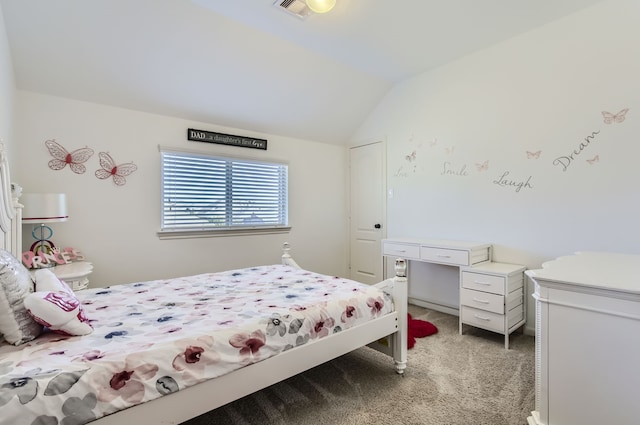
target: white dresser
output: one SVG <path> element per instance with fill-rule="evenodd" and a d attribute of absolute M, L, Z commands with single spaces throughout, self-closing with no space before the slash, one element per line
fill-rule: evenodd
<path fill-rule="evenodd" d="M 640 423 L 640 255 L 586 252 L 560 258 L 543 264 L 543 269 L 526 271 L 535 284 L 534 296 L 536 300 L 536 409 L 528 419 L 530 425 L 635 425 Z"/>
<path fill-rule="evenodd" d="M 472 267 L 462 267 L 460 281 L 460 300 L 459 333 L 463 334 L 463 324 L 465 324 L 503 334 L 505 338 L 505 349 L 509 349 L 509 335 L 524 324 L 526 319 L 526 310 L 524 300 L 524 273 L 526 266 L 494 262 L 488 262 Z"/>

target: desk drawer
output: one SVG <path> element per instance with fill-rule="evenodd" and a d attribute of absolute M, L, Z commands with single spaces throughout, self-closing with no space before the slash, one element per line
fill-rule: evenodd
<path fill-rule="evenodd" d="M 383 255 L 388 256 L 399 257 L 409 259 L 420 259 L 420 249 L 419 245 L 403 244 L 397 243 L 383 242 Z"/>
<path fill-rule="evenodd" d="M 460 296 L 460 301 L 462 305 L 473 307 L 475 308 L 492 312 L 499 314 L 504 314 L 505 308 L 505 301 L 504 296 L 500 295 L 494 294 L 462 288 Z"/>
<path fill-rule="evenodd" d="M 487 292 L 501 295 L 505 295 L 505 284 L 506 280 L 505 276 L 497 276 L 485 274 L 466 271 L 463 271 L 461 277 L 462 283 L 462 287 L 465 288 Z"/>
<path fill-rule="evenodd" d="M 460 315 L 462 322 L 476 327 L 505 334 L 505 317 L 503 314 L 499 314 L 462 305 Z"/>
<path fill-rule="evenodd" d="M 436 263 L 456 265 L 469 265 L 469 256 L 468 251 L 443 248 L 437 248 L 420 246 L 420 259 L 426 261 Z"/>

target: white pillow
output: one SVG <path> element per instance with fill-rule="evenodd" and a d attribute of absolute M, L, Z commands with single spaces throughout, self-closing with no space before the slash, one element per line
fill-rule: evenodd
<path fill-rule="evenodd" d="M 62 291 L 69 292 L 73 295 L 73 290 L 63 281 L 56 276 L 50 268 L 43 269 L 37 269 L 34 274 L 35 287 L 35 291 L 39 292 L 48 291 Z"/>
<path fill-rule="evenodd" d="M 35 321 L 28 313 L 24 305 L 24 299 L 34 289 L 28 270 L 8 251 L 0 249 L 0 331 L 6 341 L 12 344 L 17 345 L 30 341 L 39 336 L 42 331 L 42 326 Z"/>
<path fill-rule="evenodd" d="M 57 278 L 50 269 L 41 269 L 35 272 L 36 291 L 25 298 L 24 303 L 29 313 L 35 321 L 55 332 L 66 335 L 78 336 L 90 334 L 94 330 L 85 315 L 83 307 L 69 286 L 63 281 Z"/>

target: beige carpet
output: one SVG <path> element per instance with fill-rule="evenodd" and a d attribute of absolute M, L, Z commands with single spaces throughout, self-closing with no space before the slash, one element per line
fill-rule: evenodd
<path fill-rule="evenodd" d="M 511 349 L 504 350 L 503 336 L 465 326 L 463 335 L 458 335 L 458 317 L 448 315 L 410 305 L 410 312 L 414 318 L 430 321 L 438 327 L 438 334 L 417 340 L 415 347 L 409 351 L 409 364 L 404 376 L 397 375 L 389 358 L 371 349 L 362 348 L 306 372 L 184 423 L 190 425 L 218 425 L 317 424 L 326 425 L 351 424 L 499 425 L 526 425 L 526 418 L 534 407 L 534 338 L 517 332 L 512 334 Z"/>

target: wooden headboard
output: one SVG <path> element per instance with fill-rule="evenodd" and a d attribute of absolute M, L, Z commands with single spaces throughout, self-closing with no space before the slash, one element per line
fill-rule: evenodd
<path fill-rule="evenodd" d="M 0 248 L 11 252 L 14 256 L 20 260 L 21 253 L 22 233 L 21 221 L 22 205 L 17 201 L 22 192 L 20 187 L 11 183 L 10 173 L 8 160 L 4 144 L 0 142 Z"/>

